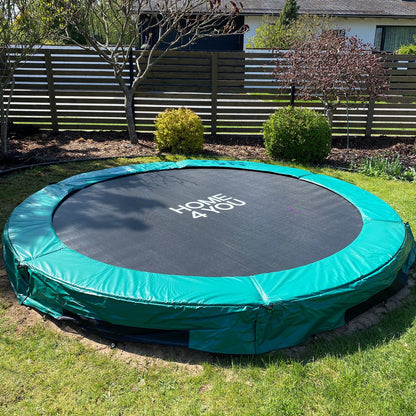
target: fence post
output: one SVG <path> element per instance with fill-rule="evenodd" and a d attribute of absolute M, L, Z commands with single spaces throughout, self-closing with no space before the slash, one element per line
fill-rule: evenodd
<path fill-rule="evenodd" d="M 217 112 L 218 90 L 218 52 L 212 52 L 211 55 L 211 135 L 215 137 L 217 133 Z"/>
<path fill-rule="evenodd" d="M 290 106 L 293 107 L 294 107 L 295 99 L 295 94 L 296 90 L 295 85 L 294 83 L 291 84 L 290 97 Z"/>
<path fill-rule="evenodd" d="M 52 129 L 54 133 L 57 133 L 59 129 L 58 122 L 57 112 L 56 99 L 54 84 L 53 71 L 52 65 L 51 54 L 50 50 L 44 50 L 45 64 L 47 80 L 49 97 L 51 116 Z"/>
<path fill-rule="evenodd" d="M 365 136 L 366 138 L 370 138 L 371 136 L 373 120 L 375 107 L 375 100 L 374 98 L 370 98 L 368 105 L 367 117 L 366 124 Z"/>

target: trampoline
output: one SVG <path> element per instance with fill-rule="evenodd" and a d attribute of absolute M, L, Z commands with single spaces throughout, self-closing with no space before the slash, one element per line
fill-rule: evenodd
<path fill-rule="evenodd" d="M 3 249 L 6 269 L 19 302 L 59 319 L 72 319 L 89 329 L 98 330 L 109 338 L 181 345 L 200 350 L 222 353 L 256 354 L 301 343 L 311 335 L 343 325 L 348 316 L 358 312 L 363 304 L 377 301 L 403 285 L 415 256 L 415 243 L 410 229 L 390 206 L 366 191 L 334 178 L 298 169 L 250 162 L 185 160 L 126 166 L 81 174 L 48 186 L 31 196 L 15 209 L 7 222 L 3 235 Z"/>

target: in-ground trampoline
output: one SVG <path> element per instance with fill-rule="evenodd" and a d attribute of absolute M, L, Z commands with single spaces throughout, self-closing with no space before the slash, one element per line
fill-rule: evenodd
<path fill-rule="evenodd" d="M 415 253 L 414 239 L 409 228 L 393 209 L 372 194 L 340 180 L 302 170 L 257 163 L 220 161 L 188 161 L 174 163 L 155 163 L 121 167 L 82 174 L 48 186 L 25 200 L 12 214 L 5 228 L 3 239 L 5 263 L 12 285 L 20 303 L 33 307 L 58 319 L 72 318 L 113 338 L 183 345 L 196 349 L 224 353 L 259 353 L 300 343 L 309 336 L 344 324 L 346 316 L 359 310 L 361 304 L 388 292 L 389 288 L 404 282 Z"/>

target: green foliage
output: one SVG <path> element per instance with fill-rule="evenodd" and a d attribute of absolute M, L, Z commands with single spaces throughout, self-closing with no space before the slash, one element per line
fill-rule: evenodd
<path fill-rule="evenodd" d="M 155 121 L 156 126 L 155 137 L 155 142 L 159 151 L 166 150 L 173 153 L 190 154 L 196 154 L 201 152 L 203 148 L 203 126 L 200 117 L 191 110 L 184 108 L 168 109 L 158 115 Z"/>
<path fill-rule="evenodd" d="M 329 155 L 331 148 L 331 128 L 326 118 L 321 114 L 309 109 L 293 107 L 284 107 L 275 112 L 264 125 L 263 135 L 268 156 L 274 159 L 296 160 L 300 162 L 320 163 Z"/>
<path fill-rule="evenodd" d="M 388 179 L 396 179 L 407 180 L 412 181 L 416 179 L 416 170 L 412 167 L 406 169 L 401 162 L 399 156 L 393 159 L 379 156 L 374 156 L 376 157 L 366 158 L 360 166 L 356 167 L 359 171 L 369 176 L 373 176 L 380 177 Z"/>
<path fill-rule="evenodd" d="M 73 25 L 69 24 L 68 24 L 66 28 L 66 37 L 63 36 L 63 40 L 64 44 L 73 44 L 84 45 L 87 43 L 86 39 Z"/>
<path fill-rule="evenodd" d="M 298 30 L 298 25 L 296 24 L 298 17 L 297 13 L 299 8 L 295 0 L 287 0 L 284 5 L 279 17 L 269 16 L 263 16 L 261 26 L 256 29 L 256 33 L 254 37 L 250 39 L 247 46 L 250 48 L 275 49 L 286 49 L 290 48 L 292 38 Z"/>
<path fill-rule="evenodd" d="M 412 55 L 416 54 L 416 44 L 411 44 L 409 45 L 404 45 L 399 48 L 396 52 L 397 54 L 406 55 Z"/>
<path fill-rule="evenodd" d="M 67 22 L 65 43 L 75 43 L 84 46 L 88 45 L 91 41 L 99 43 L 103 45 L 115 45 L 119 42 L 124 48 L 132 42 L 138 44 L 138 29 L 136 12 L 134 8 L 135 2 L 132 0 L 113 0 L 101 2 L 85 2 L 75 3 L 71 0 L 60 0 L 65 4 L 67 9 L 71 11 Z"/>
<path fill-rule="evenodd" d="M 60 5 L 58 0 L 2 0 L 0 4 L 0 127 L 0 154 L 7 154 L 7 132 L 8 116 L 14 89 L 14 74 L 17 68 L 23 64 L 42 44 L 56 41 L 59 37 L 59 33 L 63 28 L 66 12 Z M 8 88 L 7 100 L 4 94 Z"/>
<path fill-rule="evenodd" d="M 64 13 L 55 0 L 5 0 L 0 3 L 0 70 L 1 88 L 5 88 L 11 80 L 15 69 L 43 44 L 49 40 L 54 41 L 58 38 L 58 30 L 62 30 Z M 3 71 L 8 71 L 4 75 Z"/>
<path fill-rule="evenodd" d="M 416 36 L 414 36 L 414 39 L 415 43 L 407 45 L 402 45 L 396 52 L 396 54 L 407 55 L 412 55 L 416 54 Z"/>
<path fill-rule="evenodd" d="M 256 30 L 256 35 L 247 42 L 247 48 L 274 49 L 278 49 L 282 50 L 289 49 L 294 45 L 304 41 L 315 36 L 322 31 L 334 28 L 332 19 L 324 16 L 320 17 L 313 15 L 300 15 L 296 20 L 292 20 L 289 24 L 284 25 L 280 22 L 280 18 L 265 15 L 262 19 L 262 24 Z"/>
<path fill-rule="evenodd" d="M 6 0 L 4 5 L 1 6 L 3 10 L 1 14 L 6 18 L 2 20 L 4 25 L 3 30 L 8 30 L 7 35 L 0 30 L 1 45 L 9 44 L 32 48 L 35 44 L 37 46 L 47 43 L 53 43 L 59 41 L 60 33 L 65 25 L 66 10 L 59 4 L 59 0 Z"/>
<path fill-rule="evenodd" d="M 248 48 L 271 49 L 286 49 L 286 36 L 285 32 L 279 23 L 277 18 L 272 16 L 263 16 L 262 23 L 256 30 L 255 36 L 249 39 L 247 45 Z"/>
<path fill-rule="evenodd" d="M 286 0 L 286 1 L 282 10 L 280 13 L 279 18 L 279 23 L 283 26 L 287 26 L 297 19 L 300 6 L 298 6 L 296 0 Z"/>

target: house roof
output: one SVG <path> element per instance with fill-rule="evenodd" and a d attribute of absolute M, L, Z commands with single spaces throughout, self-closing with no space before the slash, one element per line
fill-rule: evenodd
<path fill-rule="evenodd" d="M 323 15 L 350 17 L 381 17 L 404 18 L 416 18 L 416 1 L 408 0 L 369 0 L 365 1 L 359 0 L 297 0 L 297 3 L 300 7 L 299 14 Z M 240 0 L 243 6 L 242 14 L 250 15 L 279 14 L 286 0 Z"/>

